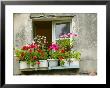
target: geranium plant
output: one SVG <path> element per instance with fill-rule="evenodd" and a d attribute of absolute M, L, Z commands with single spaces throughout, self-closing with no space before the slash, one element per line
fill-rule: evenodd
<path fill-rule="evenodd" d="M 46 67 L 48 66 L 47 63 L 48 65 L 47 61 L 54 63 L 56 62 L 56 64 L 52 65 L 54 66 L 58 66 L 57 65 L 57 61 L 60 61 L 60 65 L 63 66 L 64 64 L 69 62 L 70 60 L 70 58 L 75 58 L 76 60 L 80 60 L 81 53 L 77 51 L 72 51 L 71 48 L 73 48 L 74 44 L 75 44 L 76 38 L 78 35 L 75 33 L 70 33 L 66 34 L 62 35 L 61 34 L 60 39 L 56 40 L 56 43 L 52 42 L 51 45 L 49 42 L 50 46 L 47 45 L 48 43 L 45 36 L 41 36 L 37 35 L 34 39 L 35 42 L 32 42 L 32 44 L 28 44 L 23 46 L 20 48 L 16 49 L 16 56 L 17 56 L 19 61 L 25 61 L 28 63 L 26 64 L 31 64 L 33 66 L 36 64 L 40 64 L 39 66 L 43 67 L 46 66 Z M 44 66 L 43 62 L 46 63 Z M 50 60 L 47 60 L 48 59 Z M 53 61 L 55 62 L 52 62 Z"/>
<path fill-rule="evenodd" d="M 38 54 L 38 58 L 42 60 L 45 59 L 45 60 L 48 59 L 48 49 L 47 51 L 48 47 L 47 45 L 48 43 L 46 37 L 46 36 L 35 35 L 37 36 L 34 38 L 35 43 L 39 46 L 37 47 L 39 48 L 35 49 Z"/>
<path fill-rule="evenodd" d="M 76 60 L 80 60 L 81 54 L 79 51 L 72 51 L 71 54 L 71 58 L 75 58 Z"/>
<path fill-rule="evenodd" d="M 65 48 L 66 51 L 68 51 L 72 48 L 73 48 L 75 41 L 75 37 L 79 36 L 75 33 L 66 33 L 68 34 L 61 35 L 59 39 L 56 41 L 58 45 L 62 48 Z"/>
<path fill-rule="evenodd" d="M 32 63 L 32 65 L 34 65 L 38 59 L 37 60 L 38 56 L 37 57 L 38 53 L 34 51 L 38 48 L 38 47 L 36 43 L 33 42 L 32 44 L 28 44 L 23 46 L 23 47 L 18 49 L 17 47 L 16 52 L 16 57 L 18 57 L 18 60 L 21 61 L 26 61 L 28 65 L 29 64 Z"/>

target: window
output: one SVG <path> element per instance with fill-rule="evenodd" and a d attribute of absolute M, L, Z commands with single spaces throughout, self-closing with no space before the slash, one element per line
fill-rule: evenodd
<path fill-rule="evenodd" d="M 55 28 L 55 38 L 57 39 L 61 37 L 59 36 L 70 32 L 70 22 L 67 22 L 63 23 L 56 23 Z"/>
<path fill-rule="evenodd" d="M 67 20 L 63 19 L 64 20 L 58 20 L 58 18 L 56 22 L 56 20 L 50 20 L 52 21 L 48 20 L 33 20 L 33 28 L 34 38 L 37 34 L 42 36 L 43 35 L 47 37 L 47 41 L 52 42 L 56 42 L 56 39 L 57 41 L 60 37 L 60 35 L 66 34 L 71 32 L 72 26 L 72 19 Z"/>
<path fill-rule="evenodd" d="M 71 32 L 71 27 L 72 29 L 71 22 L 72 21 L 55 21 L 57 22 L 53 22 L 53 26 L 52 37 L 52 41 L 56 42 L 56 39 L 57 41 L 60 37 L 60 35 L 66 34 Z"/>

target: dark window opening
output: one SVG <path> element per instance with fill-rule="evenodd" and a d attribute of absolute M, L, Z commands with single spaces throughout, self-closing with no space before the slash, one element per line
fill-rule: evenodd
<path fill-rule="evenodd" d="M 42 36 L 46 36 L 46 38 L 49 43 L 46 45 L 49 46 L 52 41 L 52 21 L 33 21 L 33 36 L 35 39 L 36 35 Z"/>

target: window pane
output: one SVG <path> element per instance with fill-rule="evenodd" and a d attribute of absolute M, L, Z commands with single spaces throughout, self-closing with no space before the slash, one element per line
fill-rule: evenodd
<path fill-rule="evenodd" d="M 70 32 L 70 22 L 66 22 L 64 23 L 56 23 L 55 30 L 55 36 L 57 40 L 60 36 L 61 35 L 65 34 Z"/>

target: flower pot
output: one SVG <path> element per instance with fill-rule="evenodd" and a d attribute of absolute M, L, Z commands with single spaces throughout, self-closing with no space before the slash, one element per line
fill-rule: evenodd
<path fill-rule="evenodd" d="M 30 65 L 26 63 L 28 62 L 24 61 L 20 61 L 20 69 L 26 69 L 30 67 Z"/>
<path fill-rule="evenodd" d="M 30 68 L 35 68 L 35 65 L 32 65 L 30 62 Z"/>
<path fill-rule="evenodd" d="M 46 60 L 39 60 L 40 64 L 39 63 L 39 67 L 48 67 L 48 61 Z"/>
<path fill-rule="evenodd" d="M 34 68 L 35 66 L 35 70 L 37 70 L 39 66 L 38 64 L 35 64 Z"/>
<path fill-rule="evenodd" d="M 58 60 L 52 59 L 48 59 L 49 68 L 50 67 L 54 67 L 58 66 Z"/>
<path fill-rule="evenodd" d="M 79 60 L 74 59 L 76 58 L 71 58 L 70 61 L 70 67 L 79 67 Z"/>
<path fill-rule="evenodd" d="M 64 59 L 63 62 L 65 63 L 63 64 L 60 63 L 60 65 L 65 67 L 69 67 L 69 61 Z"/>

